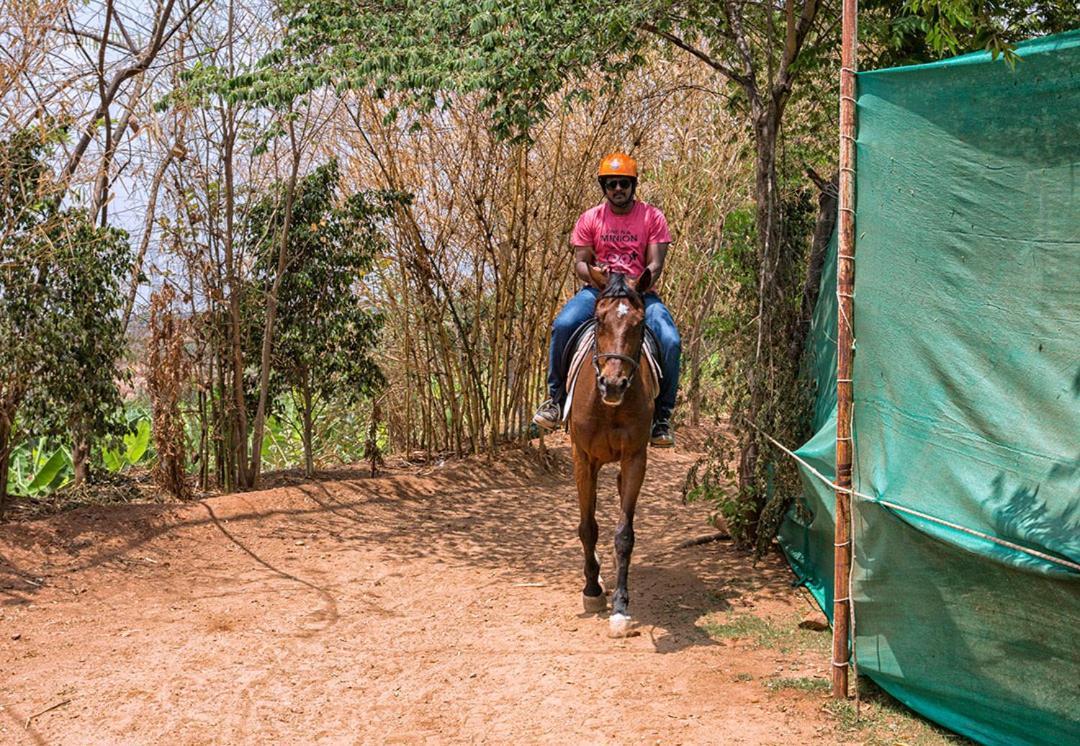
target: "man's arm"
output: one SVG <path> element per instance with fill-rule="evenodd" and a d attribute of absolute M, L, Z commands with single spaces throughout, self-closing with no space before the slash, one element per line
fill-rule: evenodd
<path fill-rule="evenodd" d="M 651 243 L 647 246 L 646 255 L 646 267 L 651 270 L 652 280 L 651 284 L 655 287 L 662 272 L 667 253 L 670 243 L 665 242 L 663 243 Z"/>
<path fill-rule="evenodd" d="M 589 267 L 595 263 L 595 256 L 593 247 L 574 245 L 575 258 L 574 267 L 576 275 L 584 282 L 589 285 L 593 284 L 589 271 Z"/>

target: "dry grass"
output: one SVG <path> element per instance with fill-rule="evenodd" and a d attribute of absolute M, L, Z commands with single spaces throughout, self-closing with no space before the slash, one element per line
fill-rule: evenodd
<path fill-rule="evenodd" d="M 974 744 L 975 742 L 946 730 L 922 717 L 886 693 L 865 676 L 859 679 L 860 699 L 858 706 L 853 700 L 840 701 L 829 699 L 823 707 L 833 718 L 839 734 L 846 740 L 857 740 L 867 746 L 892 746 L 899 743 L 908 746 L 937 746 L 943 744 Z"/>
<path fill-rule="evenodd" d="M 139 469 L 117 474 L 106 472 L 93 472 L 86 483 L 78 487 L 66 487 L 48 495 L 38 496 L 12 496 L 6 520 L 32 520 L 86 506 L 105 505 L 172 502 L 172 498 L 154 483 L 147 469 Z"/>
<path fill-rule="evenodd" d="M 859 681 L 860 699 L 839 701 L 828 698 L 830 682 L 826 675 L 818 675 L 787 677 L 777 676 L 761 680 L 762 686 L 774 696 L 785 698 L 801 696 L 824 699 L 823 710 L 829 715 L 835 729 L 834 736 L 842 742 L 856 742 L 871 746 L 937 746 L 941 744 L 972 744 L 970 740 L 950 732 L 922 717 L 885 692 L 864 676 Z M 775 619 L 759 617 L 749 612 L 728 611 L 709 615 L 700 619 L 697 626 L 714 639 L 738 641 L 754 647 L 791 655 L 790 663 L 798 662 L 801 653 L 830 651 L 831 637 L 828 632 L 817 632 L 800 628 L 796 617 Z M 735 680 L 746 682 L 753 680 L 752 675 L 740 673 L 736 675 Z"/>
<path fill-rule="evenodd" d="M 706 616 L 697 625 L 713 638 L 748 641 L 757 647 L 775 649 L 783 653 L 817 650 L 827 650 L 830 643 L 829 636 L 824 633 L 803 629 L 798 626 L 799 618 L 795 616 L 778 620 L 761 618 L 750 613 L 740 613 L 730 611 Z"/>

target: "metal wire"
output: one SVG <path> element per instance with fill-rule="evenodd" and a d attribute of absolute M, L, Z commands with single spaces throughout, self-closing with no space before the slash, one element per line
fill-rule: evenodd
<path fill-rule="evenodd" d="M 1069 569 L 1080 572 L 1080 563 L 1064 559 L 1008 541 L 985 533 L 896 503 L 859 492 L 851 488 L 844 488 L 837 485 L 808 463 L 774 438 L 750 423 L 771 442 L 802 465 L 812 474 L 835 490 L 846 493 L 865 501 L 883 506 L 895 511 L 911 515 L 991 542 Z"/>

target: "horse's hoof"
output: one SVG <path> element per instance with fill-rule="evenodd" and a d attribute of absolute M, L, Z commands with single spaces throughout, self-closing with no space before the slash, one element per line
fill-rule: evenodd
<path fill-rule="evenodd" d="M 607 606 L 607 598 L 602 592 L 600 596 L 590 596 L 582 594 L 583 607 L 586 613 L 598 613 L 606 610 Z"/>
<path fill-rule="evenodd" d="M 632 636 L 632 618 L 626 615 L 618 613 L 613 613 L 609 619 L 609 637 L 614 638 L 623 638 Z"/>

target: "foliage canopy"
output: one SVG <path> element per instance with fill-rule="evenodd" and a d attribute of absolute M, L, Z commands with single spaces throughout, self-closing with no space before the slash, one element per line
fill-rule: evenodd
<path fill-rule="evenodd" d="M 377 313 L 365 304 L 355 287 L 387 244 L 380 224 L 406 196 L 386 191 L 357 191 L 343 200 L 338 196 L 340 176 L 337 160 L 315 169 L 298 182 L 287 239 L 289 262 L 279 290 L 277 324 L 273 346 L 273 374 L 279 389 L 306 390 L 311 394 L 350 403 L 373 393 L 384 380 L 370 353 L 381 322 Z M 276 261 L 276 239 L 284 221 L 280 195 L 285 185 L 278 183 L 251 208 L 245 228 L 245 240 L 256 258 L 253 281 L 257 297 L 263 297 L 272 285 Z"/>
<path fill-rule="evenodd" d="M 76 425 L 89 436 L 123 431 L 116 365 L 125 347 L 119 310 L 122 299 L 120 284 L 130 268 L 130 249 L 124 231 L 94 225 L 84 210 L 59 206 L 63 187 L 53 180 L 47 162 L 64 132 L 27 129 L 0 142 L 0 339 L 6 340 L 4 354 L 0 358 L 0 498 L 5 497 L 9 454 L 15 438 L 56 434 Z"/>

